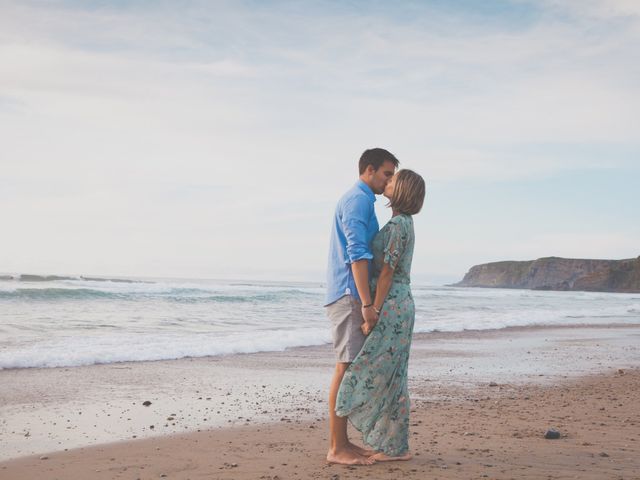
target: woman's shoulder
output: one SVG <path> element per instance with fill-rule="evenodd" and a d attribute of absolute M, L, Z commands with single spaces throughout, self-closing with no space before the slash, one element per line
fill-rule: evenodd
<path fill-rule="evenodd" d="M 412 225 L 413 221 L 411 216 L 410 215 L 402 214 L 398 214 L 390 219 L 388 223 L 388 225 L 398 225 L 405 226 Z"/>
<path fill-rule="evenodd" d="M 388 221 L 383 230 L 387 232 L 387 235 L 392 235 L 400 233 L 403 236 L 408 234 L 412 231 L 413 227 L 413 222 L 411 216 L 403 214 L 400 214 L 393 217 Z"/>

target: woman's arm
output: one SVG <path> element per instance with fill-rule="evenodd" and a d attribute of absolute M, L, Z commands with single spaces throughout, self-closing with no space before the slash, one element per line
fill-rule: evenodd
<path fill-rule="evenodd" d="M 388 263 L 384 263 L 382 269 L 378 278 L 373 306 L 376 313 L 381 310 L 385 299 L 390 289 L 394 271 Z M 367 336 L 376 324 L 378 319 L 377 314 L 375 321 L 371 322 L 365 321 L 362 326 L 362 331 Z"/>
<path fill-rule="evenodd" d="M 394 271 L 388 263 L 384 263 L 383 267 L 378 279 L 374 302 L 374 308 L 376 312 L 381 310 L 387 295 L 390 289 L 392 281 Z"/>
<path fill-rule="evenodd" d="M 390 225 L 388 238 L 384 251 L 384 255 L 382 268 L 378 278 L 373 304 L 376 313 L 382 309 L 384 302 L 391 287 L 395 268 L 404 252 L 407 237 L 406 228 L 402 222 L 399 220 Z M 379 319 L 377 314 L 375 321 L 365 321 L 361 327 L 364 334 L 367 336 L 374 327 Z"/>

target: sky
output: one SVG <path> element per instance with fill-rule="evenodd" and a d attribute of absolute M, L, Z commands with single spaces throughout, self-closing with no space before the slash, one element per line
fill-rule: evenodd
<path fill-rule="evenodd" d="M 473 264 L 554 256 L 581 258 L 630 258 L 640 255 L 640 2 L 629 0 L 267 1 L 0 1 L 0 273 L 324 280 L 332 213 L 338 199 L 357 179 L 357 161 L 365 148 L 384 147 L 425 178 L 428 188 L 424 208 L 415 218 L 414 281 L 435 284 L 457 281 Z M 391 216 L 382 197 L 375 205 L 381 225 Z"/>

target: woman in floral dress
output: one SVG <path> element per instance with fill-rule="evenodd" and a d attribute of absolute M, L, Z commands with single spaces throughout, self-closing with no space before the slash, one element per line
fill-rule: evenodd
<path fill-rule="evenodd" d="M 408 435 L 410 404 L 407 387 L 407 372 L 410 348 L 416 310 L 410 288 L 410 271 L 414 245 L 414 232 L 412 216 L 420 211 L 424 200 L 425 190 L 424 179 L 414 172 L 406 169 L 398 172 L 387 185 L 384 194 L 389 200 L 394 215 L 375 237 L 372 247 L 374 257 L 373 264 L 372 295 L 375 291 L 374 307 L 379 316 L 376 324 L 363 324 L 363 332 L 368 336 L 359 354 L 346 371 L 337 395 L 336 414 L 347 418 L 363 435 L 364 443 L 378 452 L 371 457 L 377 461 L 406 460 L 412 457 L 408 452 Z"/>

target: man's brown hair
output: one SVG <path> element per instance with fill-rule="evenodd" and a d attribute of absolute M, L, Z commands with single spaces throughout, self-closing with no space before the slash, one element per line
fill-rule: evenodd
<path fill-rule="evenodd" d="M 364 151 L 359 160 L 359 174 L 362 175 L 365 171 L 368 165 L 372 165 L 376 171 L 380 168 L 385 161 L 391 161 L 397 169 L 399 162 L 397 158 L 387 150 L 380 148 L 373 148 Z"/>

